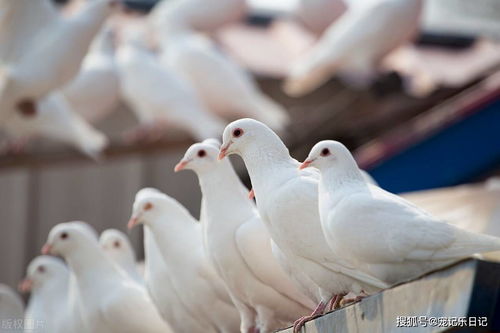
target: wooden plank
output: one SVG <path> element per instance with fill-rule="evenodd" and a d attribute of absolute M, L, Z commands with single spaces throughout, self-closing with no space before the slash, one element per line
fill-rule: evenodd
<path fill-rule="evenodd" d="M 433 317 L 477 317 L 479 322 L 481 317 L 486 317 L 487 327 L 477 327 L 474 331 L 487 329 L 491 331 L 498 330 L 500 309 L 497 308 L 497 300 L 500 295 L 500 264 L 476 260 L 467 260 L 425 276 L 420 279 L 403 284 L 368 297 L 357 303 L 329 313 L 306 324 L 302 331 L 306 333 L 355 332 L 406 332 L 409 327 L 398 327 L 398 316 L 416 317 L 420 320 L 424 320 L 423 316 L 428 318 Z M 411 328 L 412 332 L 429 332 L 444 331 L 450 328 L 420 325 Z M 291 333 L 293 329 L 289 328 L 280 332 Z M 470 326 L 467 331 L 472 331 Z"/>

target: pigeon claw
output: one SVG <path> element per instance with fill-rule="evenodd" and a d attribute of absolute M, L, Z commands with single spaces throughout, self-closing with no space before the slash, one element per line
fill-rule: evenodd
<path fill-rule="evenodd" d="M 314 319 L 321 316 L 323 313 L 326 307 L 326 303 L 322 302 L 320 302 L 316 308 L 310 315 L 302 317 L 295 321 L 293 327 L 293 332 L 296 333 L 300 333 L 302 328 L 305 324 L 306 322 Z"/>

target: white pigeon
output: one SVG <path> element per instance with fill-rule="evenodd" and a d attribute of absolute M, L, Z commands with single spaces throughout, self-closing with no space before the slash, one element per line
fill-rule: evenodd
<path fill-rule="evenodd" d="M 391 51 L 411 39 L 417 31 L 423 0 L 379 0 L 365 6 L 353 6 L 338 20 L 331 25 L 312 49 L 292 66 L 284 85 L 285 92 L 292 96 L 299 96 L 307 94 L 320 86 L 337 73 L 348 83 L 355 86 L 363 86 L 372 81 L 375 76 L 380 60 Z"/>
<path fill-rule="evenodd" d="M 38 256 L 29 263 L 25 279 L 21 282 L 19 288 L 24 293 L 31 292 L 24 318 L 26 326 L 29 322 L 32 327 L 25 327 L 26 331 L 54 333 L 64 333 L 70 331 L 67 326 L 72 316 L 68 307 L 68 293 L 70 273 L 66 265 L 60 259 L 50 256 Z"/>
<path fill-rule="evenodd" d="M 0 283 L 0 323 L 4 323 L 0 327 L 0 333 L 18 333 L 22 329 L 22 325 L 15 325 L 23 320 L 24 314 L 24 304 L 21 298 L 13 289 L 6 285 Z"/>
<path fill-rule="evenodd" d="M 30 139 L 39 137 L 52 139 L 73 146 L 92 158 L 97 159 L 99 155 L 108 144 L 108 140 L 106 136 L 94 128 L 89 124 L 79 115 L 74 111 L 60 92 L 55 92 L 38 102 L 38 112 L 30 116 L 26 116 L 20 113 L 13 113 L 4 123 L 0 123 L 0 129 L 3 129 L 12 140 Z"/>
<path fill-rule="evenodd" d="M 154 194 L 149 196 L 145 195 L 133 204 L 133 212 L 129 224 L 130 229 L 141 222 L 151 231 L 164 260 L 171 273 L 170 277 L 183 303 L 191 313 L 196 314 L 204 326 L 203 332 L 237 332 L 240 323 L 238 313 L 227 293 L 226 288 L 209 262 L 203 248 L 199 225 L 186 209 L 175 200 L 165 195 Z"/>
<path fill-rule="evenodd" d="M 52 228 L 49 234 L 47 242 L 42 249 L 42 253 L 62 256 L 74 273 L 79 291 L 83 323 L 86 325 L 82 328 L 84 332 L 159 332 L 172 332 L 167 323 L 163 321 L 144 288 L 131 279 L 110 260 L 99 247 L 99 243 L 79 226 L 69 223 L 61 223 Z"/>
<path fill-rule="evenodd" d="M 250 117 L 260 120 L 272 128 L 279 131 L 283 130 L 290 120 L 289 116 L 284 108 L 260 91 L 252 77 L 231 59 L 220 52 L 207 37 L 189 32 L 179 32 L 163 41 L 162 48 L 161 61 L 164 66 L 173 69 L 184 76 L 192 85 L 210 110 L 221 116 L 232 120 L 242 117 Z"/>
<path fill-rule="evenodd" d="M 322 141 L 315 145 L 301 167 L 313 166 L 319 168 L 321 175 L 319 189 L 319 210 L 323 229 L 330 248 L 336 253 L 353 263 L 361 270 L 389 284 L 400 283 L 451 263 L 478 253 L 500 250 L 500 238 L 467 231 L 441 221 L 401 197 L 388 192 L 375 185 L 369 184 L 364 180 L 354 159 L 348 149 L 338 141 Z"/>
<path fill-rule="evenodd" d="M 287 148 L 277 135 L 267 126 L 253 119 L 241 119 L 228 124 L 223 134 L 223 145 L 220 151 L 219 159 L 230 154 L 237 154 L 242 157 L 248 171 L 256 198 L 257 206 L 261 217 L 274 241 L 286 259 L 284 266 L 288 265 L 296 271 L 301 271 L 311 279 L 319 288 L 321 300 L 314 312 L 297 323 L 296 329 L 300 327 L 305 320 L 312 318 L 323 312 L 329 299 L 336 304 L 339 296 L 351 292 L 359 294 L 363 291 L 369 293 L 388 287 L 386 283 L 360 271 L 330 250 L 322 231 L 318 210 L 318 173 L 310 170 L 298 170 L 300 163 L 290 156 Z"/>
<path fill-rule="evenodd" d="M 173 72 L 165 70 L 159 63 L 157 59 L 143 44 L 137 35 L 129 34 L 124 42 L 119 48 L 117 54 L 117 61 L 120 73 L 122 94 L 124 98 L 131 106 L 141 124 L 148 130 L 154 132 L 163 132 L 166 126 L 172 126 L 186 131 L 197 140 L 202 140 L 220 133 L 224 126 L 225 122 L 207 111 L 190 84 Z"/>
<path fill-rule="evenodd" d="M 347 10 L 347 3 L 343 0 L 299 0 L 294 9 L 294 16 L 310 31 L 316 35 L 319 36 L 336 20 Z"/>
<path fill-rule="evenodd" d="M 97 35 L 92 44 L 89 52 L 84 59 L 79 73 L 74 80 L 62 88 L 62 92 L 70 104 L 83 118 L 92 123 L 97 122 L 104 118 L 117 109 L 119 103 L 120 93 L 120 87 L 119 76 L 115 61 L 114 38 L 114 33 L 111 27 L 107 26 Z"/>
<path fill-rule="evenodd" d="M 107 229 L 101 233 L 99 240 L 100 246 L 109 257 L 134 280 L 140 284 L 144 284 L 144 279 L 140 274 L 137 265 L 135 253 L 129 238 L 122 231 L 115 229 Z"/>
<path fill-rule="evenodd" d="M 262 222 L 253 201 L 248 198 L 246 189 L 240 181 L 229 160 L 217 161 L 220 144 L 216 144 L 212 138 L 203 142 L 192 145 L 186 152 L 182 160 L 177 165 L 175 170 L 192 169 L 198 176 L 203 196 L 204 212 L 203 220 L 207 252 L 219 275 L 224 281 L 240 314 L 241 322 L 241 332 L 248 332 L 252 329 L 258 328 L 261 333 L 272 332 L 285 327 L 299 317 L 310 313 L 314 308 L 315 304 L 302 295 L 292 283 L 272 255 L 271 240 L 265 226 Z"/>
<path fill-rule="evenodd" d="M 149 228 L 144 228 L 144 244 L 145 258 L 144 262 L 145 268 L 144 277 L 146 286 L 152 299 L 163 317 L 170 325 L 175 332 L 186 333 L 204 332 L 205 328 L 197 313 L 191 313 L 189 309 L 185 307 L 171 279 L 171 275 L 159 249 L 156 243 L 154 236 Z M 159 190 L 152 188 L 144 188 L 137 192 L 135 200 L 137 201 L 152 196 L 165 196 Z"/>
<path fill-rule="evenodd" d="M 68 309 L 69 313 L 66 328 L 68 332 L 78 333 L 82 331 L 85 324 L 82 317 L 82 305 L 80 299 L 77 277 L 74 271 L 70 270 L 69 284 L 68 295 Z M 72 225 L 77 228 L 82 232 L 86 234 L 88 237 L 97 241 L 99 237 L 99 235 L 94 227 L 87 223 L 82 221 L 72 221 L 66 223 Z"/>
<path fill-rule="evenodd" d="M 54 90 L 60 88 L 75 77 L 92 41 L 106 18 L 117 4 L 117 0 L 101 0 L 87 1 L 79 11 L 68 17 L 63 17 L 50 0 L 21 0 L 17 1 L 1 0 L 0 5 L 1 14 L 0 19 L 0 109 L 0 119 L 13 112 L 32 113 L 36 112 L 36 101 Z"/>
<path fill-rule="evenodd" d="M 195 30 L 211 32 L 229 23 L 236 22 L 244 18 L 247 10 L 246 1 L 242 0 L 166 0 L 160 2 L 153 10 L 151 14 L 151 21 L 158 33 L 162 35 L 172 33 L 177 30 L 182 29 Z"/>

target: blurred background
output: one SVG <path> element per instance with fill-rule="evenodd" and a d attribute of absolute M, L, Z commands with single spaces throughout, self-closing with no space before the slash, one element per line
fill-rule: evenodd
<path fill-rule="evenodd" d="M 308 0 L 248 0 L 243 9 L 222 23 L 208 29 L 195 27 L 196 33 L 208 38 L 217 52 L 250 75 L 260 91 L 286 110 L 290 120 L 280 132 L 293 157 L 301 161 L 317 140 L 334 139 L 341 141 L 355 153 L 358 163 L 374 177 L 384 189 L 397 193 L 407 193 L 406 197 L 443 218 L 473 230 L 500 235 L 500 181 L 495 178 L 500 172 L 500 2 L 493 0 L 425 0 L 419 18 L 417 31 L 377 60 L 377 74 L 366 85 L 353 85 L 333 73 L 324 84 L 301 96 L 291 96 L 284 91 L 283 85 L 294 65 L 306 57 L 325 35 L 325 31 L 351 8 L 369 6 L 370 1 Z M 16 135 L 16 127 L 0 126 L 2 149 L 0 164 L 0 280 L 14 287 L 23 275 L 26 265 L 40 250 L 51 227 L 60 222 L 82 220 L 91 224 L 99 231 L 112 227 L 125 230 L 136 191 L 145 186 L 156 187 L 174 197 L 187 207 L 196 218 L 199 214 L 200 192 L 195 175 L 188 172 L 174 174 L 173 169 L 195 138 L 178 127 L 163 129 L 160 135 L 144 137 L 144 128 L 129 135 L 142 119 L 134 111 L 137 106 L 128 95 L 124 97 L 122 74 L 118 73 L 115 91 L 111 82 L 97 92 L 112 98 L 103 105 L 86 108 L 76 102 L 70 107 L 110 141 L 98 154 L 80 151 L 44 131 L 29 132 L 29 143 L 25 135 Z M 156 0 L 128 0 L 107 19 L 116 36 L 111 43 L 113 58 L 133 26 L 138 31 L 152 53 L 158 52 L 158 35 L 173 33 L 172 25 L 165 24 L 164 29 L 153 32 L 149 29 L 153 13 L 159 23 L 163 14 L 168 19 L 176 16 L 175 6 L 162 12 Z M 83 1 L 54 1 L 62 15 L 71 15 Z M 130 235 L 140 257 L 142 252 L 140 231 L 134 230 Z M 13 27 L 0 23 L 0 40 Z M 242 178 L 250 185 L 244 169 L 239 160 L 235 160 Z M 374 11 L 367 21 L 378 20 L 378 12 Z M 208 9 L 212 2 L 207 0 L 198 8 Z M 179 2 L 183 0 L 163 0 L 161 4 Z M 225 116 L 225 123 L 240 116 Z M 99 98 L 87 97 L 83 105 Z M 57 52 L 65 52 L 64 44 L 60 44 Z M 349 56 L 356 57 L 357 48 Z M 403 29 L 395 24 L 394 30 Z"/>

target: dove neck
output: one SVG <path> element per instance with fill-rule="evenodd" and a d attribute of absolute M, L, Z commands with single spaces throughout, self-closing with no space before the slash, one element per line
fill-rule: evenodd
<path fill-rule="evenodd" d="M 339 188 L 355 185 L 365 184 L 365 181 L 361 172 L 358 167 L 350 168 L 340 168 L 342 167 L 331 167 L 323 168 L 321 171 L 321 182 L 323 187 L 328 190 L 334 190 L 336 193 Z"/>
<path fill-rule="evenodd" d="M 259 144 L 250 145 L 242 155 L 244 161 L 250 177 L 253 188 L 257 198 L 262 191 L 266 191 L 271 188 L 277 183 L 282 183 L 285 179 L 289 179 L 292 174 L 297 174 L 298 162 L 294 160 L 290 157 L 288 149 L 278 137 L 273 133 L 277 137 L 264 137 L 265 140 Z"/>
<path fill-rule="evenodd" d="M 77 251 L 73 251 L 65 257 L 71 269 L 75 274 L 75 277 L 79 280 L 87 276 L 91 280 L 95 279 L 96 270 L 101 274 L 107 274 L 105 273 L 115 274 L 114 265 L 108 257 L 104 254 L 97 243 L 89 242 L 83 246 Z"/>
<path fill-rule="evenodd" d="M 233 218 L 222 220 L 217 218 L 215 222 L 224 223 L 224 227 L 227 228 L 226 223 L 230 221 L 236 226 L 239 225 L 253 212 L 254 206 L 252 202 L 248 197 L 248 191 L 239 178 L 228 159 L 224 159 L 212 168 L 198 172 L 200 186 L 207 214 L 215 215 L 219 217 L 223 214 L 228 214 L 233 209 L 237 210 L 239 218 Z M 208 220 L 212 223 L 212 218 Z"/>
<path fill-rule="evenodd" d="M 191 252 L 195 252 L 198 247 L 201 243 L 200 235 L 197 222 L 188 212 L 174 212 L 170 209 L 169 212 L 157 217 L 157 218 L 148 222 L 146 227 L 150 228 L 156 244 L 161 254 L 163 259 L 168 266 L 177 264 L 182 265 L 186 263 L 186 258 Z"/>

